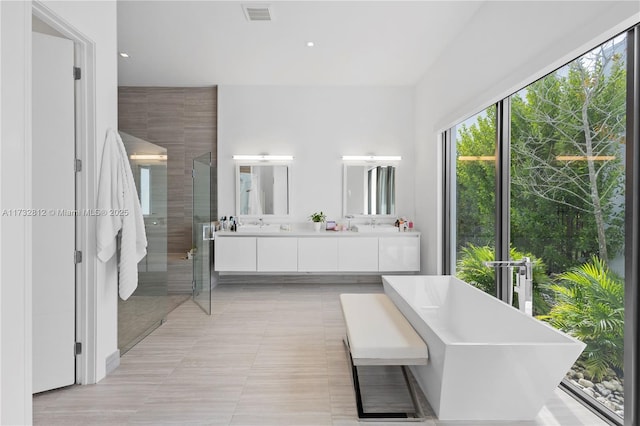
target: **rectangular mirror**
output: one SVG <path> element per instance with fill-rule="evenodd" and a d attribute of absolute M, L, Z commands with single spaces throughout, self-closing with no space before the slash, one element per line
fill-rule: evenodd
<path fill-rule="evenodd" d="M 395 196 L 396 166 L 385 164 L 351 165 L 344 165 L 343 212 L 345 216 L 350 215 L 358 216 L 375 215 L 396 215 Z"/>
<path fill-rule="evenodd" d="M 285 165 L 261 164 L 237 164 L 236 169 L 236 216 L 263 216 L 267 215 L 284 216 L 289 215 L 289 166 Z"/>

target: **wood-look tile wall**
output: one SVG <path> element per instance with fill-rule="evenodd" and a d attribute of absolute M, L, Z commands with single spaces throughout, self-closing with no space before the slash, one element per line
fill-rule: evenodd
<path fill-rule="evenodd" d="M 191 263 L 184 260 L 185 252 L 191 248 L 193 191 L 192 186 L 192 159 L 208 152 L 213 154 L 212 163 L 216 164 L 217 146 L 217 87 L 191 88 L 149 87 L 119 87 L 118 106 L 119 129 L 134 136 L 166 148 L 168 157 L 167 167 L 168 179 L 168 220 L 167 224 L 168 278 L 170 292 L 191 291 Z M 212 205 L 217 207 L 217 200 L 214 189 Z M 218 184 L 213 181 L 213 189 Z"/>

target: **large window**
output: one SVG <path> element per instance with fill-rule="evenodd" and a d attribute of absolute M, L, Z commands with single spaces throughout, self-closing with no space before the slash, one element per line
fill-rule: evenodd
<path fill-rule="evenodd" d="M 490 107 L 466 120 L 452 129 L 452 146 L 456 149 L 452 156 L 455 173 L 455 185 L 451 186 L 455 193 L 455 247 L 456 261 L 454 267 L 458 275 L 464 280 L 473 282 L 484 291 L 492 294 L 496 294 L 494 274 L 494 269 L 476 267 L 484 261 L 493 260 L 494 256 L 492 247 L 495 241 L 496 171 L 495 165 L 496 137 L 495 127 L 496 107 Z"/>
<path fill-rule="evenodd" d="M 533 84 L 511 97 L 511 245 L 520 253 L 529 253 L 535 258 L 539 274 L 535 287 L 534 307 L 540 318 L 582 340 L 588 346 L 567 376 L 567 382 L 622 419 L 624 415 L 623 373 L 624 291 L 624 229 L 626 73 L 626 39 L 624 35 L 608 42 Z"/>
<path fill-rule="evenodd" d="M 533 259 L 533 315 L 583 341 L 588 346 L 564 380 L 565 386 L 615 422 L 621 422 L 624 417 L 625 237 L 625 193 L 627 126 L 627 94 L 629 89 L 627 59 L 627 35 L 623 34 L 607 42 L 468 120 L 449 130 L 450 210 L 450 258 L 445 260 L 460 278 L 492 294 L 502 285 L 491 268 L 483 267 L 487 260 L 517 260 L 525 256 Z M 500 153 L 511 162 L 495 161 Z M 506 123 L 509 131 L 500 131 L 500 122 Z M 501 225 L 507 240 L 500 240 Z"/>

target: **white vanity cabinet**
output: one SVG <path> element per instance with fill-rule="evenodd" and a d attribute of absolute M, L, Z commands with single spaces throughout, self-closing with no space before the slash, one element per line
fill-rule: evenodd
<path fill-rule="evenodd" d="M 223 238 L 215 238 L 214 242 L 215 246 L 215 258 L 214 267 L 216 271 L 243 272 L 254 272 L 257 270 L 256 247 L 257 238 L 253 237 L 241 237 L 239 238 L 225 237 Z"/>
<path fill-rule="evenodd" d="M 257 272 L 296 272 L 298 269 L 298 239 L 286 237 L 266 237 L 262 238 L 257 238 Z"/>
<path fill-rule="evenodd" d="M 387 272 L 420 271 L 420 238 L 415 234 L 410 236 L 392 236 L 379 238 L 379 272 Z"/>
<path fill-rule="evenodd" d="M 337 273 L 358 274 L 404 272 L 420 271 L 420 234 L 411 232 L 401 234 L 354 232 L 327 232 L 317 233 L 309 231 L 269 233 L 245 231 L 241 233 L 224 231 L 216 232 L 214 268 L 217 272 L 228 273 L 270 274 L 277 273 Z"/>
<path fill-rule="evenodd" d="M 378 272 L 378 237 L 359 237 L 357 238 L 343 238 L 338 240 L 338 271 L 345 272 Z"/>
<path fill-rule="evenodd" d="M 338 268 L 338 240 L 335 238 L 320 237 L 316 238 L 312 237 L 298 238 L 298 271 L 303 272 L 335 272 Z"/>

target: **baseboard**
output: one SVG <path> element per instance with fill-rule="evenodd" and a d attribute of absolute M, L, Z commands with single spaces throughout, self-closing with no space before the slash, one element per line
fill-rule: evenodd
<path fill-rule="evenodd" d="M 119 367 L 120 363 L 120 350 L 116 350 L 115 352 L 110 355 L 106 358 L 106 375 L 108 375 Z"/>

